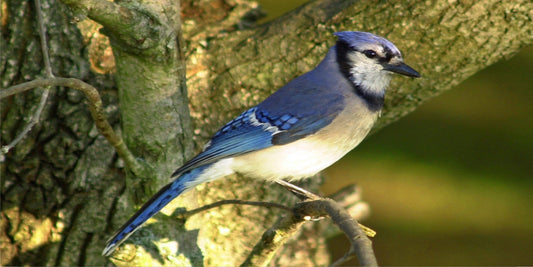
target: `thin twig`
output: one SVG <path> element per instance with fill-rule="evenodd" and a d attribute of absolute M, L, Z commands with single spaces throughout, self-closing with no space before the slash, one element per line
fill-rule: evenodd
<path fill-rule="evenodd" d="M 349 251 L 344 255 L 329 266 L 330 267 L 340 266 L 342 264 L 350 260 L 356 256 L 355 252 L 353 248 L 353 246 L 351 246 Z"/>
<path fill-rule="evenodd" d="M 49 89 L 44 89 L 43 93 L 41 96 L 39 104 L 35 112 L 30 118 L 28 122 L 23 129 L 10 143 L 6 145 L 1 147 L 1 152 L 2 154 L 6 154 L 22 140 L 31 130 L 39 121 L 40 116 L 43 110 L 47 100 L 49 93 Z"/>
<path fill-rule="evenodd" d="M 43 17 L 42 13 L 40 0 L 35 0 L 35 4 L 37 15 L 37 20 L 41 45 L 42 54 L 47 78 L 51 78 L 54 77 L 51 65 L 47 43 L 46 35 Z"/>
<path fill-rule="evenodd" d="M 144 168 L 135 158 L 131 152 L 126 146 L 121 137 L 115 133 L 105 116 L 102 101 L 96 88 L 78 79 L 72 78 L 58 78 L 49 78 L 33 80 L 28 82 L 9 87 L 0 91 L 0 99 L 38 87 L 53 86 L 60 86 L 80 90 L 86 97 L 88 99 L 89 109 L 97 127 L 102 134 L 111 144 L 125 163 L 134 174 L 138 176 L 142 176 Z"/>
<path fill-rule="evenodd" d="M 0 99 L 1 99 L 20 93 L 36 88 L 41 87 L 53 86 L 57 86 L 57 84 L 63 84 L 66 82 L 62 79 L 72 79 L 70 78 L 44 78 L 42 79 L 37 79 L 30 81 L 11 86 L 7 88 L 0 90 Z M 63 85 L 58 85 L 61 86 Z"/>
<path fill-rule="evenodd" d="M 252 201 L 248 201 L 242 200 L 235 199 L 231 200 L 224 200 L 209 204 L 196 209 L 195 209 L 178 214 L 179 217 L 185 218 L 189 217 L 193 215 L 204 211 L 210 209 L 224 205 L 233 204 L 247 205 L 258 206 L 263 207 L 276 208 L 292 212 L 292 208 L 287 206 L 275 203 L 268 202 Z"/>

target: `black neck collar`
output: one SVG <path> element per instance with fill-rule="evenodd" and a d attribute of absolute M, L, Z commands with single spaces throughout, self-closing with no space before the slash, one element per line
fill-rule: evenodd
<path fill-rule="evenodd" d="M 384 95 L 374 93 L 369 90 L 365 90 L 362 86 L 354 81 L 353 76 L 350 72 L 351 67 L 349 63 L 348 54 L 349 53 L 354 51 L 347 43 L 339 40 L 336 45 L 336 54 L 338 66 L 340 71 L 353 87 L 355 93 L 360 97 L 364 99 L 368 107 L 372 111 L 378 111 L 382 109 L 384 102 Z"/>

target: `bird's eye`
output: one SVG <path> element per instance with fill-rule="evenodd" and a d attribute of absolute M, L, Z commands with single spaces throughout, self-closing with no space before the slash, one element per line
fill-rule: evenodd
<path fill-rule="evenodd" d="M 377 54 L 375 51 L 371 50 L 366 50 L 362 52 L 364 53 L 366 57 L 370 58 L 374 58 L 378 55 Z"/>

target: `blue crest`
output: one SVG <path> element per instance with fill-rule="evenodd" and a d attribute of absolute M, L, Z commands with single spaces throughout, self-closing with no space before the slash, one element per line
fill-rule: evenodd
<path fill-rule="evenodd" d="M 359 47 L 370 44 L 378 44 L 382 46 L 387 50 L 391 51 L 394 55 L 401 55 L 399 50 L 393 43 L 388 40 L 384 38 L 371 33 L 366 32 L 350 31 L 344 31 L 340 32 L 333 33 L 339 38 L 339 40 L 344 42 L 348 44 L 355 50 Z"/>

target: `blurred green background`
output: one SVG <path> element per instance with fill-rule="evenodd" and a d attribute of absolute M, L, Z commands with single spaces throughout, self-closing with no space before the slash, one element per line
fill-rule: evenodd
<path fill-rule="evenodd" d="M 362 223 L 379 232 L 373 240 L 378 262 L 382 265 L 533 265 L 533 47 L 528 47 L 509 60 L 500 62 L 478 73 L 457 87 L 425 103 L 408 116 L 369 137 L 356 149 L 326 171 L 327 180 L 323 187 L 324 193 L 331 193 L 351 183 L 356 183 L 363 187 L 363 198 L 370 204 L 372 211 L 370 218 Z M 306 1 L 280 1 L 264 0 L 259 3 L 269 15 L 261 21 L 268 21 L 300 5 Z M 339 258 L 349 249 L 349 243 L 343 235 L 328 240 L 334 259 Z M 358 261 L 354 260 L 346 265 L 355 265 Z"/>

